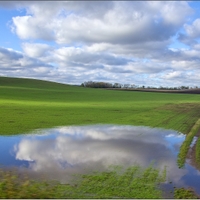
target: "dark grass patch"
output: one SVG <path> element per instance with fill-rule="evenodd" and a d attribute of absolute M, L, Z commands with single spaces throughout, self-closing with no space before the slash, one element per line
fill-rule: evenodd
<path fill-rule="evenodd" d="M 200 168 L 200 138 L 198 138 L 196 142 L 195 149 L 195 160 L 199 170 Z"/>
<path fill-rule="evenodd" d="M 183 103 L 179 102 L 181 103 L 173 103 L 167 104 L 163 106 L 162 106 L 159 108 L 158 109 L 164 110 L 168 110 L 181 113 L 189 113 L 194 110 L 199 109 L 200 109 L 200 103 Z"/>
<path fill-rule="evenodd" d="M 184 189 L 186 188 L 175 188 L 174 191 L 174 198 L 177 199 L 199 199 L 200 197 L 200 196 L 198 196 L 192 188 Z"/>

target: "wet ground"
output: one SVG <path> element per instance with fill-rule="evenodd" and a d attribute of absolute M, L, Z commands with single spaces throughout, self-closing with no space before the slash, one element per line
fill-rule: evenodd
<path fill-rule="evenodd" d="M 7 137 L 3 136 L 0 137 L 0 146 L 1 150 L 0 159 L 0 164 L 7 168 L 11 167 L 15 167 L 21 171 L 25 171 L 34 177 L 44 176 L 49 178 L 58 180 L 63 183 L 71 182 L 74 173 L 88 173 L 94 170 L 105 170 L 112 165 L 119 165 L 127 167 L 136 164 L 146 167 L 153 163 L 155 167 L 162 170 L 167 166 L 167 181 L 161 186 L 169 195 L 174 186 L 179 187 L 193 187 L 197 193 L 200 194 L 200 171 L 190 162 L 186 163 L 185 168 L 179 169 L 177 165 L 177 156 L 180 147 L 186 136 L 173 130 L 168 130 L 144 127 L 130 126 L 104 125 L 94 125 L 92 126 L 76 126 L 60 127 L 52 129 L 42 130 L 35 131 L 33 134 L 26 135 L 10 136 Z"/>

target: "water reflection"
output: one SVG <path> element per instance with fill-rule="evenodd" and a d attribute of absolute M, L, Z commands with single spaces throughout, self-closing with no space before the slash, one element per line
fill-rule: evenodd
<path fill-rule="evenodd" d="M 175 132 L 158 129 L 152 129 L 145 127 L 117 126 L 85 126 L 75 127 L 65 127 L 42 131 L 46 135 L 36 135 L 28 136 L 23 139 L 15 146 L 16 158 L 17 160 L 26 161 L 32 161 L 29 167 L 34 171 L 51 174 L 52 177 L 54 172 L 56 178 L 60 173 L 62 178 L 63 176 L 63 172 L 81 172 L 84 170 L 90 171 L 95 169 L 102 170 L 111 165 L 121 165 L 128 166 L 136 163 L 142 166 L 147 166 L 154 160 L 156 167 L 163 169 L 165 165 L 170 173 L 169 178 L 178 179 L 186 173 L 186 170 L 179 170 L 176 164 L 176 156 L 180 145 L 184 139 L 184 135 L 179 135 Z"/>
<path fill-rule="evenodd" d="M 178 186 L 187 186 L 191 180 L 190 176 L 191 166 L 187 165 L 185 169 L 179 169 L 177 166 L 176 159 L 180 145 L 184 141 L 185 136 L 174 131 L 144 127 L 105 125 L 97 125 L 93 126 L 74 126 L 57 128 L 41 131 L 35 134 L 25 136 L 15 137 L 14 138 L 11 146 L 15 153 L 14 156 L 10 155 L 9 159 L 10 159 L 9 163 L 19 166 L 21 161 L 24 165 L 24 162 L 28 163 L 27 170 L 34 174 L 46 174 L 48 177 L 60 180 L 62 182 L 70 182 L 71 174 L 79 172 L 89 172 L 95 170 L 104 170 L 111 165 L 118 165 L 129 166 L 137 163 L 138 164 L 145 167 L 154 161 L 157 168 L 163 169 L 167 166 L 168 181 L 173 181 Z M 0 162 L 3 163 L 5 158 L 0 157 Z M 192 177 L 195 172 L 192 172 Z"/>

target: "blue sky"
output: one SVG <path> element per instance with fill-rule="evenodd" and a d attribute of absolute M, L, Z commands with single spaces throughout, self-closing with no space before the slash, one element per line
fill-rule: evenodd
<path fill-rule="evenodd" d="M 0 20 L 1 28 L 1 32 L 0 43 L 1 47 L 10 48 L 12 48 L 19 51 L 20 49 L 21 51 L 20 43 L 21 45 L 21 41 L 16 35 L 11 32 L 10 23 L 12 23 L 12 17 L 21 14 L 18 11 L 14 10 L 9 10 L 1 8 L 0 9 L 0 14 L 1 16 Z"/>
<path fill-rule="evenodd" d="M 130 84 L 150 86 L 163 86 L 174 87 L 183 85 L 192 87 L 199 86 L 200 72 L 200 2 L 196 1 L 107 1 L 55 1 L 33 1 L 0 1 L 0 22 L 1 26 L 0 33 L 0 76 L 21 77 L 40 79 L 72 84 L 80 84 L 85 81 L 103 81 L 113 83 Z"/>

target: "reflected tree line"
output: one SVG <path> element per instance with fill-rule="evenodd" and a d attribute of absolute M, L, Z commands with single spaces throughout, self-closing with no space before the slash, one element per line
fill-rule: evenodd
<path fill-rule="evenodd" d="M 133 84 L 128 84 L 114 83 L 114 84 L 106 82 L 98 82 L 92 81 L 88 81 L 81 84 L 82 87 L 99 88 L 122 88 L 129 89 L 127 88 L 138 89 L 152 89 L 169 90 L 178 90 L 191 89 L 195 89 L 199 88 L 198 86 L 192 87 L 187 86 L 171 87 L 164 87 L 162 86 L 158 87 L 146 86 L 142 85 L 144 86 L 140 86 Z"/>

